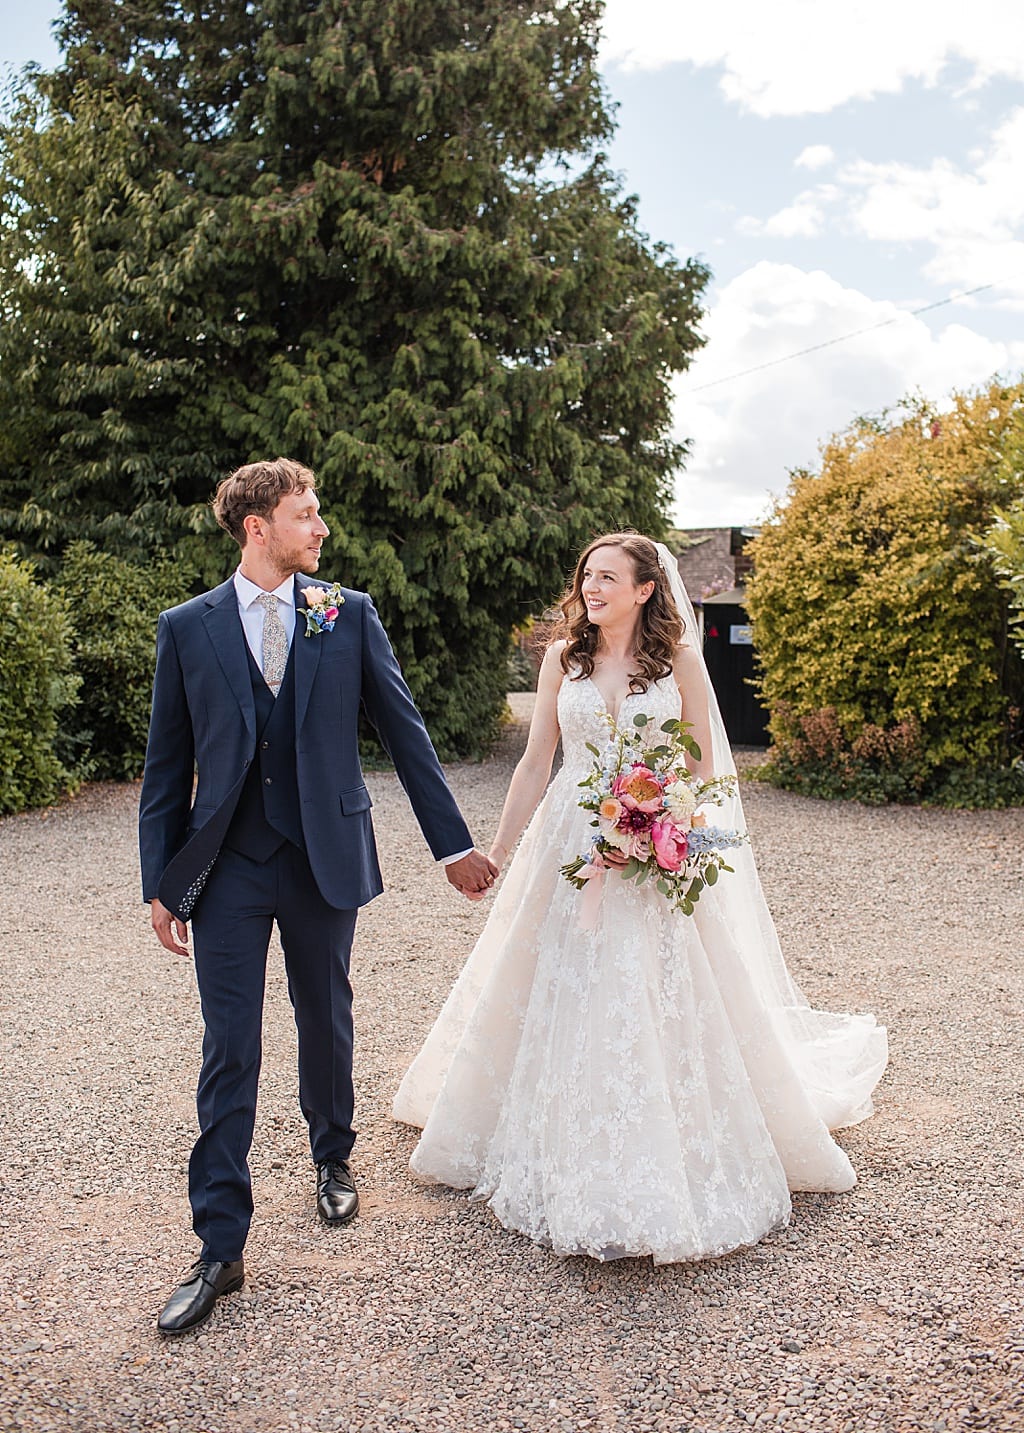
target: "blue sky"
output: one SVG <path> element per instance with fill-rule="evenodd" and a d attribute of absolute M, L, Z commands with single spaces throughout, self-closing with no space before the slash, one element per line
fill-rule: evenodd
<path fill-rule="evenodd" d="M 941 405 L 951 392 L 1024 372 L 1024 11 L 1014 0 L 851 0 L 842 7 L 816 0 L 719 0 L 717 7 L 697 7 L 682 0 L 607 0 L 602 66 L 620 126 L 608 155 L 627 192 L 638 194 L 641 226 L 682 256 L 700 255 L 714 271 L 703 328 L 708 341 L 689 373 L 676 381 L 675 430 L 692 441 L 692 455 L 678 480 L 674 517 L 682 526 L 755 523 L 786 487 L 789 469 L 814 465 L 821 442 L 860 413 L 876 413 L 917 391 Z M 56 0 L 0 0 L 0 59 L 16 65 L 57 59 L 48 24 L 61 8 Z M 985 290 L 915 316 L 911 311 L 985 285 Z M 841 341 L 804 357 L 787 356 L 834 339 Z"/>

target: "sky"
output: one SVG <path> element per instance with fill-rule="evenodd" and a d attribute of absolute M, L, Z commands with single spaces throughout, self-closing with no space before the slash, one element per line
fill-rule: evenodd
<path fill-rule="evenodd" d="M 859 416 L 894 408 L 906 394 L 922 395 L 941 407 L 956 392 L 1024 373 L 1024 7 L 1016 0 L 772 0 L 720 0 L 710 7 L 681 0 L 607 0 L 600 65 L 619 125 L 607 156 L 626 193 L 637 195 L 640 228 L 684 259 L 697 256 L 712 269 L 701 328 L 707 344 L 674 384 L 674 431 L 691 449 L 676 485 L 673 519 L 679 526 L 756 525 L 786 491 L 790 470 L 815 467 L 822 442 Z M 49 29 L 59 0 L 0 0 L 0 62 L 53 64 L 58 57 Z"/>

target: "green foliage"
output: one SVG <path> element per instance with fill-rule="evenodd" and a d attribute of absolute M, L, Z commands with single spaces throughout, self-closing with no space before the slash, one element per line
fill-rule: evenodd
<path fill-rule="evenodd" d="M 921 729 L 912 717 L 885 729 L 867 723 L 852 741 L 845 736 L 834 707 L 799 715 L 786 703 L 781 701 L 772 711 L 774 743 L 767 762 L 753 774 L 786 789 L 817 798 L 857 800 L 865 804 L 918 803 L 929 806 L 989 809 L 1024 804 L 1024 763 L 1018 759 L 1009 766 L 982 763 L 936 769 L 923 749 Z"/>
<path fill-rule="evenodd" d="M 168 559 L 158 559 L 144 568 L 97 550 L 88 542 L 77 542 L 68 547 L 60 575 L 52 585 L 72 617 L 74 662 L 82 683 L 76 717 L 76 737 L 82 752 L 80 760 L 93 778 L 131 779 L 141 773 L 145 754 L 155 656 L 155 628 L 159 612 L 189 597 L 189 573 Z"/>
<path fill-rule="evenodd" d="M 1003 804 L 1018 797 L 1024 663 L 1008 638 L 1008 604 L 987 562 L 978 561 L 978 535 L 991 524 L 996 506 L 1024 493 L 1024 473 L 1005 460 L 1024 434 L 1024 385 L 993 385 L 981 394 L 955 397 L 951 411 L 939 415 L 921 403 L 908 403 L 896 418 L 857 424 L 825 445 L 820 473 L 794 473 L 788 495 L 753 545 L 755 572 L 748 594 L 761 666 L 760 691 L 771 713 L 773 748 L 767 772 L 779 783 L 815 794 L 863 799 Z"/>
<path fill-rule="evenodd" d="M 1024 652 L 1024 498 L 1004 510 L 996 509 L 993 523 L 979 541 L 979 548 L 986 554 L 1008 595 L 1011 633 L 1014 642 Z"/>
<path fill-rule="evenodd" d="M 0 790 L 0 815 L 54 802 L 69 786 L 72 778 L 55 753 L 55 739 L 68 710 L 74 703 L 79 681 L 72 668 L 71 625 L 62 599 L 33 582 L 29 566 L 8 554 L 0 553 Z"/>
<path fill-rule="evenodd" d="M 288 452 L 317 470 L 325 515 L 333 530 L 321 573 L 371 590 L 442 754 L 466 754 L 486 747 L 503 709 L 508 632 L 558 590 L 574 554 L 597 530 L 629 525 L 660 534 L 670 478 L 685 452 L 671 437 L 671 378 L 695 352 L 705 268 L 677 261 L 643 235 L 598 150 L 613 128 L 595 64 L 600 0 L 544 6 L 510 0 L 258 0 L 191 7 L 178 0 L 140 0 L 127 11 L 113 0 L 68 3 L 63 66 L 36 81 L 1 134 L 0 403 L 15 418 L 0 442 L 0 529 L 37 560 L 55 560 L 79 536 L 136 562 L 157 551 L 187 558 L 210 582 L 227 571 L 232 554 L 204 508 L 217 476 L 244 461 Z"/>
<path fill-rule="evenodd" d="M 529 632 L 518 629 L 513 632 L 510 642 L 506 673 L 506 691 L 511 692 L 527 692 L 536 690 L 538 678 L 538 665 L 531 654 Z"/>

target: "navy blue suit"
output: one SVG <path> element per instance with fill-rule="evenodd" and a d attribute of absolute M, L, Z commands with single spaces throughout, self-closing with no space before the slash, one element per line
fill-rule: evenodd
<path fill-rule="evenodd" d="M 226 1261 L 240 1258 L 253 1209 L 247 1159 L 255 1117 L 267 948 L 275 919 L 280 931 L 299 1039 L 299 1093 L 315 1161 L 347 1158 L 352 1146 L 352 1020 L 348 965 L 357 909 L 382 891 L 382 883 L 358 747 L 358 714 L 364 709 L 388 750 L 435 859 L 448 857 L 473 845 L 369 596 L 348 588 L 333 631 L 306 637 L 302 589 L 317 579 L 295 578 L 296 628 L 281 692 L 275 702 L 247 648 L 232 581 L 160 615 L 151 723 L 140 809 L 140 845 L 144 899 L 158 898 L 181 919 L 191 919 L 197 978 L 206 1028 L 197 1101 L 201 1133 L 190 1162 L 190 1199 L 204 1257 Z"/>

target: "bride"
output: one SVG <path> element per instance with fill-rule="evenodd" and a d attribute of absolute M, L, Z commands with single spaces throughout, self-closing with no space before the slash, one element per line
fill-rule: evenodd
<path fill-rule="evenodd" d="M 698 776 L 736 771 L 696 635 L 694 616 L 669 550 L 635 533 L 599 537 L 583 552 L 562 605 L 564 635 L 545 654 L 527 747 L 513 775 L 490 857 L 500 867 L 530 821 L 478 942 L 396 1095 L 394 1117 L 423 1130 L 410 1164 L 420 1181 L 471 1189 L 505 1225 L 558 1252 L 601 1259 L 647 1255 L 659 1263 L 705 1259 L 754 1242 L 789 1221 L 791 1190 L 846 1191 L 856 1182 L 850 1162 L 828 1131 L 865 1119 L 887 1059 L 886 1033 L 871 1017 L 811 1010 L 786 969 L 749 847 L 728 852 L 734 871 L 703 891 L 692 917 L 673 910 L 651 881 L 639 887 L 610 868 L 596 879 L 597 918 L 581 919 L 581 896 L 559 873 L 560 866 L 588 848 L 591 833 L 577 783 L 592 769 L 591 749 L 609 741 L 608 716 L 629 727 L 640 713 L 652 718 L 651 731 L 681 715 L 701 749 Z M 713 817 L 716 824 L 744 829 L 738 795 Z M 547 786 L 559 737 L 564 765 Z"/>

